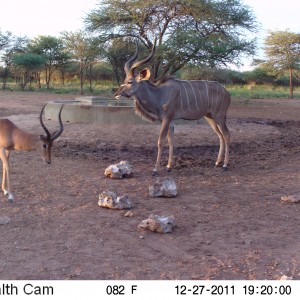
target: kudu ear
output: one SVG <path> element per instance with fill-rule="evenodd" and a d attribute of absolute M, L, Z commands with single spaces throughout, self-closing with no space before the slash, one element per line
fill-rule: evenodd
<path fill-rule="evenodd" d="M 137 81 L 145 80 L 149 80 L 150 76 L 151 76 L 151 72 L 149 68 L 144 68 L 144 69 L 140 71 L 136 78 Z"/>

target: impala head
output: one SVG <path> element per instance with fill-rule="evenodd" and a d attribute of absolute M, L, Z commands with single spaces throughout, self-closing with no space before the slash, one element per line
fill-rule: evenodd
<path fill-rule="evenodd" d="M 123 84 L 118 89 L 115 94 L 115 98 L 119 98 L 122 96 L 128 97 L 128 98 L 135 94 L 138 90 L 141 81 L 149 79 L 151 74 L 149 69 L 147 68 L 143 69 L 139 74 L 135 76 L 134 71 L 135 73 L 135 69 L 145 64 L 151 60 L 154 55 L 155 52 L 156 38 L 155 38 L 151 52 L 148 57 L 143 60 L 135 62 L 134 62 L 138 56 L 139 51 L 139 47 L 136 41 L 136 51 L 133 57 L 132 57 L 125 63 L 124 70 L 126 74 L 126 77 Z"/>
<path fill-rule="evenodd" d="M 40 135 L 37 147 L 37 151 L 41 156 L 45 163 L 51 164 L 51 150 L 54 140 L 58 138 L 62 133 L 64 128 L 63 125 L 61 118 L 61 113 L 63 106 L 64 105 L 61 106 L 58 117 L 60 128 L 58 131 L 51 134 L 44 124 L 42 118 L 42 117 L 46 104 L 45 104 L 42 109 L 39 117 L 40 123 L 46 134 L 47 135 Z"/>

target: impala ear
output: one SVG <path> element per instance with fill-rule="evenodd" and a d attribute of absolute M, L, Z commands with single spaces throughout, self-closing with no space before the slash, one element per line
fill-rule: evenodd
<path fill-rule="evenodd" d="M 48 141 L 47 140 L 47 137 L 43 135 L 40 135 L 40 140 L 44 142 Z"/>
<path fill-rule="evenodd" d="M 150 76 L 151 76 L 151 72 L 149 68 L 144 68 L 146 69 L 141 70 L 138 75 L 137 77 L 137 81 L 145 80 L 149 80 Z"/>

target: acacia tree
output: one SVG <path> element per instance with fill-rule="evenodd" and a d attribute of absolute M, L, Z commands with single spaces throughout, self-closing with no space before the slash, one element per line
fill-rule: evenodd
<path fill-rule="evenodd" d="M 8 74 L 8 66 L 6 58 L 5 51 L 7 51 L 7 49 L 12 40 L 12 36 L 10 32 L 7 32 L 5 33 L 0 30 L 0 51 L 5 53 L 1 56 L 0 62 L 1 60 L 4 64 L 3 72 L 1 69 L 2 69 L 0 65 L 0 69 L 1 71 L 0 76 L 2 77 L 3 81 L 2 89 L 5 89 L 6 85 L 6 82 Z"/>
<path fill-rule="evenodd" d="M 157 39 L 158 48 L 152 64 L 154 79 L 158 80 L 167 74 L 172 75 L 189 62 L 199 65 L 213 66 L 231 63 L 239 63 L 240 54 L 254 54 L 254 40 L 246 40 L 245 31 L 255 32 L 256 28 L 255 19 L 250 9 L 239 0 L 213 0 L 209 1 L 203 0 L 160 1 L 156 0 L 139 1 L 133 0 L 124 1 L 110 0 L 103 0 L 98 7 L 90 12 L 85 20 L 87 30 L 97 33 L 104 42 L 115 38 L 126 37 L 138 38 L 146 48 L 151 49 L 155 35 Z"/>
<path fill-rule="evenodd" d="M 37 54 L 29 53 L 24 53 L 20 54 L 17 54 L 13 55 L 12 59 L 12 63 L 17 70 L 18 70 L 22 77 L 20 84 L 21 89 L 24 90 L 27 84 L 30 83 L 30 87 L 29 87 L 31 90 L 31 84 L 33 75 L 33 71 L 34 72 L 40 69 L 45 63 L 45 58 L 42 56 Z"/>
<path fill-rule="evenodd" d="M 61 39 L 51 36 L 40 36 L 30 42 L 28 46 L 28 52 L 33 53 L 43 56 L 45 61 L 44 68 L 45 74 L 45 78 L 47 89 L 49 89 L 52 76 L 56 69 L 58 69 L 61 65 L 66 63 L 65 62 L 68 58 L 65 52 L 64 53 L 63 43 Z M 40 78 L 38 78 L 39 86 L 41 86 L 40 82 Z"/>
<path fill-rule="evenodd" d="M 98 42 L 95 38 L 89 37 L 86 32 L 80 30 L 76 32 L 66 32 L 62 33 L 64 39 L 64 43 L 66 48 L 74 60 L 79 63 L 80 90 L 81 96 L 83 93 L 84 73 L 89 70 L 91 74 L 92 67 L 95 63 L 97 58 L 101 53 L 101 49 Z M 92 90 L 91 81 L 90 79 L 90 90 Z"/>
<path fill-rule="evenodd" d="M 289 71 L 290 91 L 290 98 L 293 98 L 293 71 L 300 69 L 300 34 L 287 31 L 271 31 L 268 35 L 265 40 L 265 46 L 264 48 L 267 60 L 262 63 L 261 66 L 269 71 L 269 73 L 279 75 L 285 72 Z"/>
<path fill-rule="evenodd" d="M 124 80 L 125 79 L 120 76 L 122 74 L 124 63 L 128 58 L 128 53 L 132 53 L 135 49 L 133 44 L 127 41 L 122 38 L 118 38 L 120 39 L 115 39 L 111 42 L 109 46 L 106 47 L 106 50 L 104 54 L 107 59 L 112 67 L 114 75 L 114 76 L 118 84 L 120 84 L 122 80 Z"/>
<path fill-rule="evenodd" d="M 0 50 L 4 49 L 10 42 L 12 36 L 11 32 L 2 32 L 0 28 Z"/>
<path fill-rule="evenodd" d="M 6 85 L 10 70 L 12 63 L 12 58 L 15 54 L 24 52 L 28 43 L 28 39 L 25 37 L 17 37 L 10 35 L 10 37 L 8 41 L 5 46 L 2 50 L 2 57 L 1 55 L 0 60 L 3 64 L 3 68 L 2 81 L 2 89 L 6 90 Z"/>

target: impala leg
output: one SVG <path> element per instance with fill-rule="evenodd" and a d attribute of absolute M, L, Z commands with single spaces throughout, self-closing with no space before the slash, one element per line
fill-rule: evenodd
<path fill-rule="evenodd" d="M 14 198 L 13 194 L 11 192 L 10 180 L 9 171 L 9 151 L 6 151 L 3 147 L 0 152 L 0 157 L 2 161 L 3 165 L 3 174 L 2 185 L 2 189 L 5 195 L 9 194 L 8 195 L 8 200 L 9 202 L 13 202 Z"/>
<path fill-rule="evenodd" d="M 168 172 L 172 170 L 171 169 L 173 165 L 173 155 L 174 137 L 174 126 L 173 122 L 172 122 L 169 127 L 169 129 L 167 135 L 169 147 L 169 156 L 167 168 Z"/>
<path fill-rule="evenodd" d="M 158 145 L 157 143 L 158 149 L 157 159 L 156 162 L 155 167 L 152 173 L 153 175 L 157 175 L 160 164 L 161 157 L 163 144 L 164 139 L 165 139 L 169 129 L 170 121 L 170 120 L 163 119 L 158 140 Z"/>
<path fill-rule="evenodd" d="M 2 148 L 0 151 L 1 151 L 0 156 L 2 161 L 3 169 L 2 184 L 2 190 L 5 196 L 6 195 L 8 194 L 6 186 L 6 179 L 7 175 L 6 168 L 2 159 L 1 152 L 2 154 Z"/>
<path fill-rule="evenodd" d="M 217 135 L 218 135 L 220 143 L 219 151 L 216 163 L 215 164 L 216 166 L 220 166 L 222 159 L 225 147 L 225 141 L 223 135 L 219 129 L 215 121 L 211 118 L 206 116 L 205 118 Z"/>
<path fill-rule="evenodd" d="M 3 169 L 2 184 L 2 190 L 5 196 L 6 194 L 7 196 L 6 183 L 6 170 L 4 166 L 4 163 L 3 165 Z"/>
<path fill-rule="evenodd" d="M 3 174 L 2 179 L 2 190 L 5 196 L 5 178 L 6 174 L 3 162 L 2 163 Z M 1 160 L 2 162 L 2 159 Z"/>

